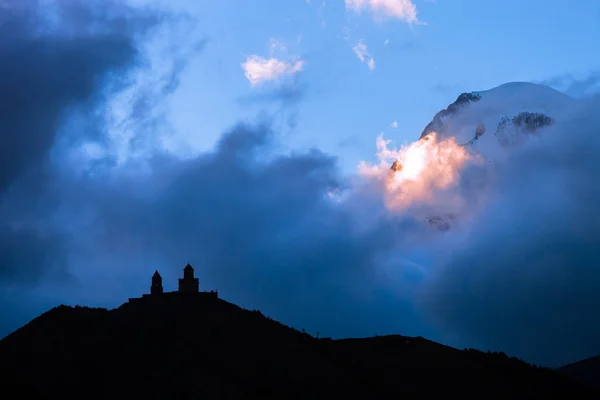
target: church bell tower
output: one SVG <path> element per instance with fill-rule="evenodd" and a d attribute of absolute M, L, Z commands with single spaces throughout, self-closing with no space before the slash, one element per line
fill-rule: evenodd
<path fill-rule="evenodd" d="M 158 271 L 155 271 L 154 275 L 152 277 L 152 282 L 150 291 L 151 295 L 161 294 L 163 293 L 162 278 Z"/>
<path fill-rule="evenodd" d="M 178 287 L 179 292 L 192 293 L 199 293 L 199 279 L 194 277 L 194 271 L 193 267 L 188 263 L 184 269 L 184 275 L 183 279 L 179 279 L 179 289 Z"/>

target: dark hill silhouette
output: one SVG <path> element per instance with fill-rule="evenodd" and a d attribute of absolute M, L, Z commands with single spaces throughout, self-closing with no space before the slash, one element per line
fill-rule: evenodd
<path fill-rule="evenodd" d="M 579 380 L 597 388 L 600 389 L 600 356 L 597 356 L 589 358 L 577 362 L 566 365 L 557 369 L 559 371 L 575 379 Z"/>
<path fill-rule="evenodd" d="M 98 399 L 145 399 L 258 398 L 262 399 L 315 398 L 429 398 L 439 395 L 463 398 L 599 398 L 592 389 L 552 370 L 534 367 L 501 354 L 490 354 L 472 350 L 462 351 L 417 337 L 389 336 L 343 340 L 317 339 L 264 316 L 259 311 L 249 311 L 220 299 L 196 293 L 177 293 L 127 303 L 114 310 L 60 306 L 48 311 L 0 341 L 0 366 L 3 391 L 11 384 L 37 392 L 34 398 L 59 398 L 84 397 Z"/>
<path fill-rule="evenodd" d="M 255 311 L 249 311 L 220 299 L 217 292 L 200 292 L 198 278 L 194 278 L 194 268 L 187 264 L 177 292 L 163 293 L 162 278 L 157 270 L 152 277 L 150 294 L 134 299 L 113 310 L 97 308 L 60 306 L 52 309 L 0 341 L 0 394 L 15 393 L 31 398 L 146 399 L 215 399 L 368 398 L 425 398 L 441 395 L 457 395 L 463 398 L 546 398 L 557 395 L 567 398 L 597 398 L 592 388 L 551 370 L 535 368 L 503 354 L 486 354 L 473 350 L 461 351 L 420 338 L 397 336 L 339 340 L 319 339 L 281 324 Z"/>

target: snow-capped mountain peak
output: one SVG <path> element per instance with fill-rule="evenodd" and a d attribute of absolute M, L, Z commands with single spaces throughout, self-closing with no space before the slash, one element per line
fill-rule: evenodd
<path fill-rule="evenodd" d="M 576 100 L 556 90 L 543 85 L 521 82 L 514 82 L 501 85 L 489 90 L 460 94 L 457 99 L 446 108 L 437 113 L 421 134 L 421 139 L 435 131 L 440 141 L 449 137 L 454 137 L 457 142 L 469 147 L 472 151 L 485 155 L 492 153 L 499 147 L 507 147 L 518 143 L 525 139 L 528 134 L 538 133 L 545 127 L 551 125 L 575 104 Z"/>
<path fill-rule="evenodd" d="M 539 84 L 515 82 L 501 85 L 489 90 L 459 94 L 457 99 L 446 108 L 437 113 L 421 134 L 419 141 L 435 137 L 436 143 L 442 143 L 448 139 L 454 144 L 453 151 L 460 153 L 465 151 L 471 156 L 476 155 L 492 163 L 495 157 L 522 143 L 533 135 L 543 135 L 546 128 L 570 113 L 578 101 L 554 89 Z M 432 211 L 426 222 L 442 232 L 450 229 L 456 216 L 454 213 L 443 213 L 439 210 Z M 401 161 L 395 161 L 388 172 L 394 177 L 406 168 Z"/>

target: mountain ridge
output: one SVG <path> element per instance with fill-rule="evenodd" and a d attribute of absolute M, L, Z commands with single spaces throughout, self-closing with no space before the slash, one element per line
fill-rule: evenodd
<path fill-rule="evenodd" d="M 210 398 L 324 398 L 362 395 L 371 398 L 420 398 L 452 392 L 466 398 L 477 398 L 483 393 L 492 398 L 517 398 L 529 393 L 542 399 L 549 393 L 577 394 L 578 398 L 594 398 L 596 391 L 551 370 L 534 367 L 500 353 L 484 353 L 474 350 L 459 350 L 421 338 L 396 335 L 348 339 L 317 338 L 284 325 L 256 311 L 247 310 L 219 298 L 186 294 L 154 297 L 128 302 L 115 309 L 58 306 L 41 315 L 0 341 L 0 368 L 27 383 L 31 389 L 47 394 L 47 398 L 68 397 L 84 391 L 89 398 L 197 398 L 200 393 Z"/>

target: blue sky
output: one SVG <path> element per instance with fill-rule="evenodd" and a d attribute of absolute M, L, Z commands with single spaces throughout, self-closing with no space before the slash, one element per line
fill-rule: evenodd
<path fill-rule="evenodd" d="M 0 0 L 0 42 L 0 337 L 58 303 L 113 307 L 148 290 L 150 276 L 158 268 L 164 277 L 165 290 L 174 290 L 183 265 L 194 264 L 203 289 L 218 289 L 223 298 L 308 331 L 338 337 L 396 333 L 424 336 L 453 346 L 500 350 L 546 365 L 558 365 L 600 353 L 600 324 L 596 318 L 600 300 L 599 250 L 598 187 L 599 119 L 597 97 L 600 80 L 600 2 L 589 0 L 566 5 L 557 1 L 508 1 L 310 0 L 201 1 L 183 0 L 93 0 L 64 2 L 57 0 Z M 544 82 L 583 100 L 577 103 L 545 87 L 525 85 L 575 107 L 574 118 L 558 121 L 538 140 L 491 166 L 467 165 L 464 147 L 439 144 L 450 164 L 420 157 L 420 179 L 403 181 L 391 191 L 382 182 L 356 173 L 360 160 L 376 161 L 376 141 L 380 132 L 397 143 L 416 141 L 427 123 L 462 92 L 480 91 L 513 81 Z M 445 234 L 423 222 L 453 207 L 456 198 L 464 217 Z M 385 200 L 403 190 L 413 190 L 408 206 L 394 209 Z M 445 179 L 437 167 L 451 165 L 454 186 L 433 189 L 428 185 Z M 387 176 L 388 164 L 378 171 Z"/>
<path fill-rule="evenodd" d="M 172 118 L 180 130 L 190 132 L 199 124 L 204 128 L 189 139 L 200 148 L 210 147 L 222 131 L 238 118 L 254 116 L 265 104 L 252 106 L 240 99 L 275 90 L 282 81 L 265 81 L 263 85 L 251 86 L 240 65 L 251 55 L 277 59 L 284 62 L 303 61 L 302 69 L 285 83 L 292 81 L 304 91 L 304 99 L 291 107 L 296 124 L 289 141 L 295 147 L 317 146 L 339 156 L 343 167 L 351 171 L 359 160 L 372 157 L 375 151 L 374 139 L 381 131 L 396 142 L 413 141 L 436 112 L 445 107 L 464 91 L 485 90 L 511 81 L 540 81 L 568 74 L 583 77 L 600 68 L 597 48 L 600 41 L 600 4 L 593 0 L 579 1 L 568 6 L 564 2 L 535 0 L 521 1 L 413 1 L 419 22 L 407 20 L 371 6 L 367 0 L 360 12 L 346 6 L 345 1 L 259 0 L 250 2 L 234 1 L 219 2 L 176 0 L 168 2 L 172 7 L 198 15 L 198 31 L 207 38 L 206 46 L 189 66 L 173 99 Z M 365 44 L 375 63 L 373 70 L 359 60 L 353 49 L 360 40 Z M 285 51 L 272 51 L 273 40 L 286 47 Z M 399 124 L 396 130 L 390 126 L 395 120 Z"/>

